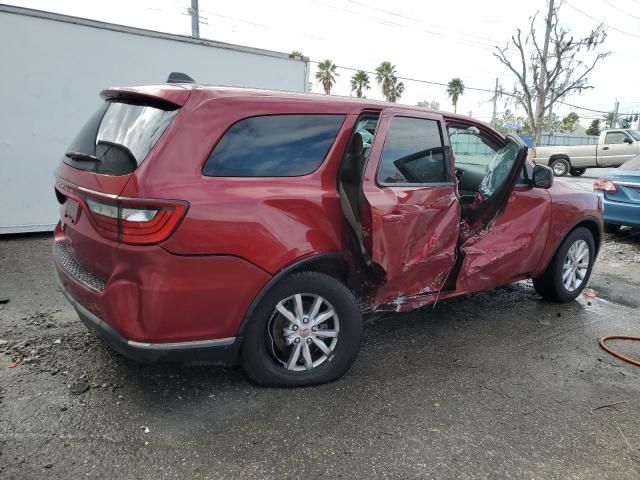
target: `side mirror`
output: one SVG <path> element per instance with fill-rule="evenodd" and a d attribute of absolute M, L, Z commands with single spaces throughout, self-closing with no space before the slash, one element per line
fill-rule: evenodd
<path fill-rule="evenodd" d="M 632 144 L 633 142 L 629 137 L 625 137 L 623 140 L 623 142 L 628 144 Z"/>
<path fill-rule="evenodd" d="M 531 185 L 536 188 L 542 188 L 549 189 L 553 184 L 554 176 L 553 171 L 550 167 L 542 165 L 536 164 L 533 169 L 532 176 Z"/>

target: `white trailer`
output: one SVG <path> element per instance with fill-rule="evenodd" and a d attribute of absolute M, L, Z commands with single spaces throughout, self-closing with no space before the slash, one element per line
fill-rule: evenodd
<path fill-rule="evenodd" d="M 290 58 L 289 54 L 122 26 L 0 4 L 0 206 L 0 234 L 51 230 L 57 221 L 58 206 L 53 193 L 53 171 L 73 137 L 100 103 L 99 92 L 110 86 L 119 86 L 164 83 L 171 71 L 183 72 L 202 83 L 298 91 L 306 91 L 308 87 L 309 63 L 307 58 Z"/>

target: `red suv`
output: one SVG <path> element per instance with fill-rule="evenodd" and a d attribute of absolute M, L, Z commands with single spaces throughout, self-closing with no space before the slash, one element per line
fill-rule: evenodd
<path fill-rule="evenodd" d="M 555 181 L 549 168 L 528 162 L 526 146 L 516 137 L 505 137 L 481 123 L 462 116 L 387 103 L 327 96 L 215 87 L 187 83 L 104 90 L 104 102 L 79 133 L 56 170 L 55 190 L 62 214 L 53 238 L 58 283 L 86 326 L 122 354 L 143 361 L 172 359 L 242 365 L 250 378 L 263 385 L 304 385 L 332 381 L 345 373 L 356 356 L 361 337 L 363 313 L 413 310 L 443 299 L 531 278 L 538 293 L 551 301 L 569 301 L 578 296 L 588 280 L 601 241 L 602 205 L 597 195 Z"/>

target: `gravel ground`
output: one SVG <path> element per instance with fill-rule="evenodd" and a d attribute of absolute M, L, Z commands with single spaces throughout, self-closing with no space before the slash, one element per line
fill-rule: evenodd
<path fill-rule="evenodd" d="M 0 478 L 17 479 L 129 478 L 134 479 L 189 478 L 475 478 L 614 479 L 640 478 L 640 369 L 611 358 L 597 346 L 597 339 L 604 334 L 639 334 L 640 231 L 625 230 L 606 238 L 587 296 L 566 305 L 549 304 L 539 299 L 528 282 L 440 303 L 436 308 L 381 318 L 368 323 L 360 356 L 346 377 L 329 385 L 300 389 L 265 389 L 251 385 L 239 369 L 139 365 L 121 358 L 87 333 L 54 284 L 48 237 L 37 236 L 0 239 L 0 297 L 10 297 L 9 303 L 0 304 L 0 460 Z M 629 354 L 640 356 L 640 347 L 617 345 Z"/>

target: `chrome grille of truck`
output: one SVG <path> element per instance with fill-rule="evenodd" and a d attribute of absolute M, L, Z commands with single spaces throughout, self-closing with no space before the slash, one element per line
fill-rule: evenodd
<path fill-rule="evenodd" d="M 54 246 L 54 256 L 55 260 L 60 267 L 78 282 L 90 289 L 99 292 L 103 291 L 105 287 L 105 282 L 87 270 L 74 259 L 65 243 L 61 241 L 57 241 Z"/>

